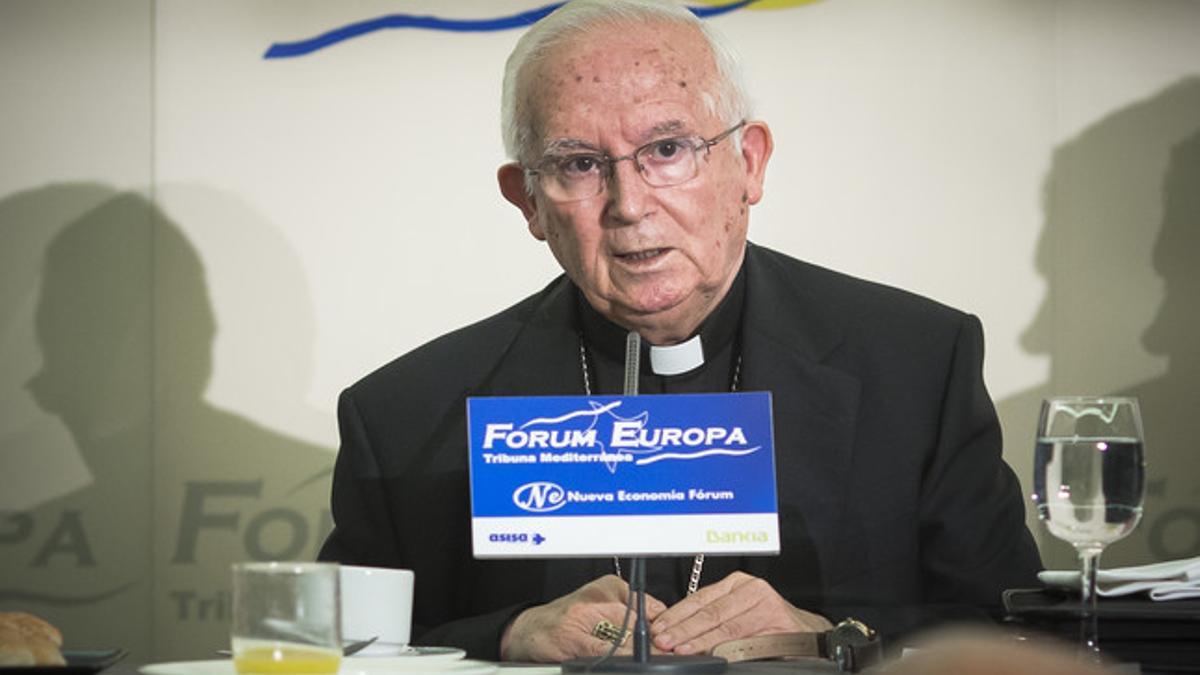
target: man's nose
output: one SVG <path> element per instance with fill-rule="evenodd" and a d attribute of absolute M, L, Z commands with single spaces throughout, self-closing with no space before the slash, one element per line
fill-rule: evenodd
<path fill-rule="evenodd" d="M 608 210 L 613 218 L 622 223 L 632 223 L 641 220 L 645 213 L 646 192 L 652 189 L 645 181 L 640 172 L 636 159 L 632 157 L 624 157 L 613 162 L 608 180 Z"/>

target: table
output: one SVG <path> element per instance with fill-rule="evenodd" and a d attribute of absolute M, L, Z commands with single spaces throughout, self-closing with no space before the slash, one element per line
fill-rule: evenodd
<path fill-rule="evenodd" d="M 826 675 L 839 672 L 832 663 L 813 659 L 806 659 L 783 662 L 748 662 L 731 664 L 726 672 L 732 675 L 794 673 L 805 675 Z M 556 665 L 532 664 L 501 664 L 497 675 L 558 675 L 561 669 Z M 145 664 L 123 661 L 103 671 L 102 675 L 140 675 L 139 670 Z"/>

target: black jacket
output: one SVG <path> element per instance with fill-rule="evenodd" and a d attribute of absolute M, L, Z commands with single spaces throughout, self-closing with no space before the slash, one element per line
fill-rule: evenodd
<path fill-rule="evenodd" d="M 706 564 L 705 578 L 712 581 L 737 568 L 765 579 L 792 604 L 836 620 L 853 615 L 892 637 L 929 624 L 931 620 L 997 611 L 1002 589 L 1033 584 L 1041 561 L 1024 523 L 1022 495 L 1013 473 L 1001 459 L 1001 429 L 982 380 L 982 333 L 978 319 L 921 297 L 819 268 L 750 244 L 746 258 L 747 286 L 741 340 L 743 389 L 772 391 L 781 538 L 780 556 L 712 559 Z M 574 288 L 561 276 L 542 291 L 495 316 L 432 341 L 381 368 L 343 392 L 338 406 L 341 441 L 332 491 L 335 528 L 320 553 L 323 560 L 415 569 L 414 643 L 463 647 L 473 658 L 498 659 L 499 635 L 520 609 L 556 598 L 613 569 L 611 560 L 474 560 L 471 553 L 464 399 L 468 396 L 582 394 L 577 329 L 574 325 Z"/>

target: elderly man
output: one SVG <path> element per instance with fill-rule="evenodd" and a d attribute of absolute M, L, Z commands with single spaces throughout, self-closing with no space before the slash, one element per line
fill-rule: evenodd
<path fill-rule="evenodd" d="M 680 654 L 703 653 L 727 639 L 824 628 L 852 615 L 893 636 L 963 608 L 992 610 L 1004 588 L 1032 583 L 1040 561 L 1024 523 L 1018 484 L 1001 459 L 999 426 L 981 378 L 982 334 L 976 318 L 909 294 L 840 275 L 746 243 L 750 207 L 760 201 L 773 138 L 765 122 L 749 120 L 735 62 L 704 25 L 682 8 L 650 3 L 579 0 L 566 5 L 527 31 L 509 59 L 504 83 L 503 121 L 510 162 L 498 170 L 501 193 L 522 212 L 531 235 L 547 244 L 565 273 L 540 292 L 494 317 L 440 338 L 394 361 L 345 391 L 338 406 L 342 438 L 332 499 L 336 527 L 322 551 L 322 559 L 416 569 L 415 630 L 417 643 L 462 646 L 475 658 L 550 661 L 600 653 L 609 645 L 592 634 L 599 621 L 621 622 L 628 590 L 613 560 L 473 560 L 471 553 L 465 417 L 466 396 L 620 393 L 625 333 L 634 329 L 651 345 L 640 385 L 643 393 L 767 390 L 773 394 L 782 554 L 776 557 L 650 560 L 648 613 L 655 648 Z"/>

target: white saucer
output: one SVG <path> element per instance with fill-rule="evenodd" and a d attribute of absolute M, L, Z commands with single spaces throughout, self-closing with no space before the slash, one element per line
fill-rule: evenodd
<path fill-rule="evenodd" d="M 406 646 L 380 645 L 374 644 L 351 656 L 343 659 L 343 663 L 347 662 L 368 661 L 374 662 L 389 661 L 419 661 L 423 663 L 439 661 L 454 661 L 464 659 L 466 655 L 465 650 L 449 647 Z"/>
<path fill-rule="evenodd" d="M 420 658 L 424 660 L 457 660 L 465 658 L 465 651 L 456 648 L 446 647 L 433 647 L 401 645 L 375 642 L 356 653 L 351 658 L 370 658 L 375 659 L 383 657 L 408 658 Z"/>

